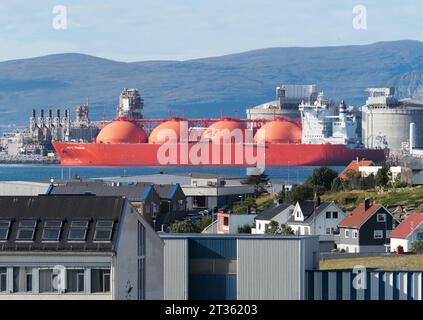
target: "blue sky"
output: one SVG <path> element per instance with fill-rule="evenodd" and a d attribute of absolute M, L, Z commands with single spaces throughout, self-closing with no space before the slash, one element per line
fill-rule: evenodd
<path fill-rule="evenodd" d="M 351 44 L 365 44 L 381 41 L 406 39 L 423 40 L 423 1 L 419 0 L 286 0 L 125 0 L 118 1 L 111 0 L 14 0 L 0 4 L 0 61 L 67 52 L 79 52 L 122 61 L 133 61 L 171 59 L 180 60 L 220 55 L 270 47 L 303 46 L 327 46 Z M 52 10 L 55 5 L 63 5 L 67 8 L 68 30 L 54 30 L 52 26 L 53 15 Z M 368 30 L 357 30 L 352 27 L 353 9 L 357 5 L 364 5 L 367 9 Z"/>

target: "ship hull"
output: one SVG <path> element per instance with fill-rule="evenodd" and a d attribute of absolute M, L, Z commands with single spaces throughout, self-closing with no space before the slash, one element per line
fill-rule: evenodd
<path fill-rule="evenodd" d="M 356 158 L 372 160 L 377 163 L 386 160 L 384 151 L 380 149 L 353 149 L 343 145 L 319 144 L 269 144 L 262 148 L 250 145 L 232 145 L 228 147 L 221 146 L 218 153 L 211 143 L 201 148 L 194 144 L 184 145 L 177 143 L 174 156 L 163 159 L 163 149 L 160 151 L 161 145 L 144 143 L 119 143 L 113 144 L 52 142 L 62 165 L 67 166 L 133 166 L 137 167 L 150 166 L 192 166 L 196 165 L 205 166 L 253 166 L 263 164 L 257 154 L 264 155 L 264 165 L 269 166 L 311 166 L 334 165 L 346 165 Z M 169 155 L 170 151 L 164 154 Z"/>

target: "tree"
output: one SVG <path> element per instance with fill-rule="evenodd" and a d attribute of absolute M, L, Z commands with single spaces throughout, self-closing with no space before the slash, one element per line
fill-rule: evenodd
<path fill-rule="evenodd" d="M 335 171 L 327 167 L 321 167 L 314 170 L 312 175 L 308 178 L 306 183 L 310 184 L 315 187 L 322 187 L 324 191 L 328 191 L 331 190 L 332 183 L 334 179 L 338 177 L 338 173 Z"/>
<path fill-rule="evenodd" d="M 233 205 L 232 209 L 233 213 L 246 213 L 257 212 L 257 204 L 255 199 L 251 197 L 246 197 L 243 201 L 237 202 Z"/>
<path fill-rule="evenodd" d="M 287 194 L 285 201 L 289 203 L 294 204 L 295 204 L 299 201 L 309 200 L 313 200 L 314 196 L 314 191 L 313 187 L 307 184 L 296 186 Z"/>
<path fill-rule="evenodd" d="M 263 172 L 262 174 L 258 175 L 249 175 L 246 179 L 241 181 L 242 184 L 254 185 L 255 187 L 255 191 L 256 195 L 261 195 L 259 194 L 267 193 L 267 191 L 264 187 L 265 184 L 269 182 L 270 179 L 269 179 L 268 175 Z"/>
<path fill-rule="evenodd" d="M 265 233 L 268 234 L 276 234 L 279 228 L 279 223 L 277 222 L 272 220 L 266 227 Z"/>
<path fill-rule="evenodd" d="M 342 181 L 339 177 L 335 177 L 337 178 L 333 179 L 331 186 L 331 191 L 334 192 L 339 192 L 342 188 Z"/>
<path fill-rule="evenodd" d="M 266 227 L 265 233 L 268 234 L 288 235 L 292 235 L 295 233 L 294 232 L 290 226 L 284 225 L 280 226 L 278 222 L 272 220 Z"/>
<path fill-rule="evenodd" d="M 375 177 L 375 182 L 376 186 L 382 187 L 386 187 L 390 180 L 390 166 L 385 163 L 384 162 L 381 169 L 379 169 Z"/>

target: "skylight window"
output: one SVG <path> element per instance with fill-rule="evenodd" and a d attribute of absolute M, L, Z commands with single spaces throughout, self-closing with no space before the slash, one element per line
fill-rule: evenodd
<path fill-rule="evenodd" d="M 111 240 L 114 222 L 109 220 L 101 220 L 96 222 L 96 228 L 94 236 L 94 241 L 109 241 Z"/>
<path fill-rule="evenodd" d="M 42 238 L 43 241 L 59 241 L 61 233 L 62 227 L 62 221 L 54 220 L 50 220 L 52 221 L 46 221 L 44 225 L 44 228 Z"/>
<path fill-rule="evenodd" d="M 73 241 L 85 241 L 88 227 L 88 221 L 84 220 L 80 220 L 76 221 L 72 221 L 71 224 L 68 237 L 68 240 Z"/>
<path fill-rule="evenodd" d="M 37 220 L 21 220 L 23 221 L 19 221 L 17 234 L 16 239 L 22 241 L 33 241 L 35 230 L 37 224 Z"/>
<path fill-rule="evenodd" d="M 11 222 L 8 220 L 0 220 L 0 241 L 6 241 L 8 238 L 8 236 L 10 228 Z"/>

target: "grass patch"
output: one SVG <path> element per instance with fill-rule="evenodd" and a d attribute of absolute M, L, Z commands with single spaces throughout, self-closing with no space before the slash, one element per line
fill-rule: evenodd
<path fill-rule="evenodd" d="M 419 187 L 414 188 L 408 187 L 409 188 L 392 189 L 387 191 L 365 190 L 360 190 L 342 191 L 334 193 L 329 193 L 322 196 L 322 200 L 327 201 L 334 201 L 342 210 L 351 210 L 358 206 L 366 198 L 372 198 L 376 203 L 380 203 L 386 206 L 399 205 L 420 207 L 423 203 L 423 188 Z"/>
<path fill-rule="evenodd" d="M 410 254 L 406 255 L 393 255 L 381 257 L 350 258 L 342 259 L 324 260 L 320 261 L 320 270 L 346 269 L 351 269 L 355 266 L 361 265 L 367 268 L 377 269 L 384 270 L 423 270 L 423 254 Z"/>

